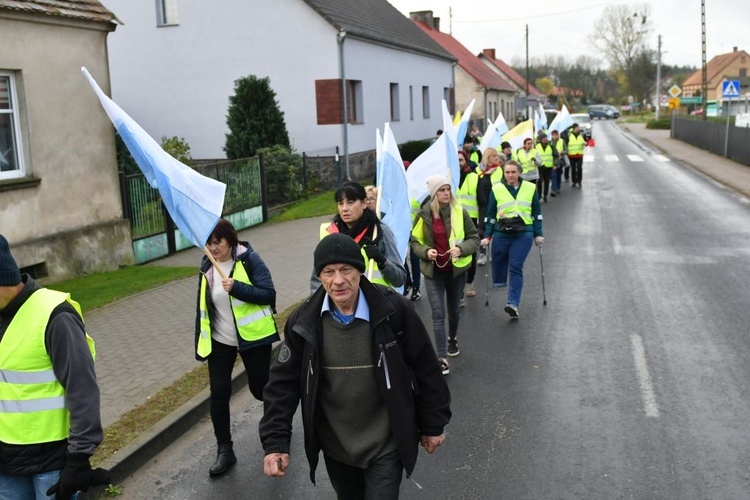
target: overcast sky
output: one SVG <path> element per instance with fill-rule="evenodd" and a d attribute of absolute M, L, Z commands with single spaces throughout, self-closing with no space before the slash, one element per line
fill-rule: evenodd
<path fill-rule="evenodd" d="M 451 24 L 449 10 L 452 5 L 452 35 L 475 54 L 486 48 L 495 48 L 497 57 L 511 64 L 515 56 L 525 62 L 525 24 L 529 25 L 529 58 L 542 57 L 548 54 L 563 55 L 571 61 L 583 53 L 598 57 L 598 51 L 592 47 L 587 38 L 594 30 L 594 25 L 606 6 L 625 3 L 621 0 L 611 1 L 584 0 L 571 2 L 563 0 L 524 0 L 518 1 L 471 0 L 387 0 L 407 17 L 411 11 L 432 10 L 435 17 L 440 17 L 440 30 L 449 33 Z M 666 64 L 701 67 L 701 0 L 651 0 L 650 4 L 653 30 L 649 42 L 654 51 L 657 45 L 657 35 L 662 34 L 662 61 Z M 716 55 L 732 51 L 735 46 L 750 53 L 750 0 L 706 0 L 706 27 L 707 61 Z M 608 65 L 601 57 L 603 68 Z"/>

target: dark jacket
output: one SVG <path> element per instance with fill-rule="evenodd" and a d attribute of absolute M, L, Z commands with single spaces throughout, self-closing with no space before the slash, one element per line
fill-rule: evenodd
<path fill-rule="evenodd" d="M 252 248 L 248 242 L 239 242 L 238 246 L 233 250 L 235 261 L 240 261 L 243 265 L 252 285 L 235 280 L 229 294 L 233 297 L 248 303 L 270 306 L 275 313 L 276 299 L 276 294 L 270 272 L 260 256 Z M 204 256 L 201 263 L 196 306 L 195 335 L 195 348 L 197 353 L 197 346 L 200 333 L 200 299 L 201 281 L 205 276 L 211 284 L 210 276 L 206 276 L 208 272 L 216 272 L 207 256 Z M 279 340 L 279 335 L 276 333 L 258 341 L 250 342 L 237 335 L 240 352 L 253 347 L 269 344 Z M 207 295 L 206 299 L 209 318 L 213 318 L 215 307 L 211 298 L 210 289 L 207 289 Z M 200 361 L 205 359 L 196 354 L 196 359 Z"/>
<path fill-rule="evenodd" d="M 363 275 L 360 282 L 360 291 L 368 303 L 373 344 L 372 355 L 381 396 L 388 410 L 392 430 L 407 476 L 411 475 L 416 463 L 420 435 L 440 436 L 451 417 L 449 389 L 444 379 L 428 334 L 410 301 L 389 287 L 373 284 Z M 260 437 L 266 453 L 289 453 L 292 429 L 292 419 L 301 400 L 305 450 L 310 467 L 310 477 L 313 482 L 321 448 L 315 430 L 315 422 L 319 417 L 317 395 L 320 370 L 320 351 L 322 339 L 322 325 L 321 312 L 325 291 L 322 287 L 294 311 L 287 321 L 284 334 L 285 342 L 271 367 L 270 380 L 264 391 L 264 414 L 259 425 Z"/>
<path fill-rule="evenodd" d="M 56 307 L 51 313 L 45 332 L 45 346 L 51 360 L 55 376 L 65 389 L 65 402 L 70 414 L 70 432 L 68 440 L 29 445 L 15 445 L 0 442 L 0 474 L 15 475 L 28 475 L 62 469 L 66 461 L 66 452 L 92 455 L 103 438 L 100 414 L 100 395 L 95 373 L 94 365 L 84 333 L 85 329 L 82 319 L 71 305 L 66 302 Z M 30 276 L 23 274 L 24 287 L 19 295 L 0 311 L 0 342 L 15 314 L 31 295 L 41 288 Z"/>
<path fill-rule="evenodd" d="M 420 210 L 416 216 L 412 227 L 415 227 L 420 218 L 424 220 L 424 231 L 429 244 L 425 245 L 421 244 L 414 236 L 410 236 L 410 247 L 412 252 L 420 258 L 420 270 L 425 276 L 430 279 L 434 277 L 434 261 L 427 259 L 427 251 L 431 248 L 435 248 L 434 237 L 432 227 L 433 224 L 430 203 L 423 203 Z M 461 248 L 463 256 L 470 255 L 476 252 L 479 247 L 479 238 L 477 228 L 465 208 L 462 209 L 464 230 L 464 241 L 456 245 Z M 441 207 L 441 215 L 445 224 L 446 233 L 451 234 L 450 206 Z M 469 270 L 470 265 L 460 268 L 453 266 L 452 276 L 456 277 Z"/>

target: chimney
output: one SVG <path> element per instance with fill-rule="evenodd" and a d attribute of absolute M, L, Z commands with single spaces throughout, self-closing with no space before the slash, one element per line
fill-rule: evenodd
<path fill-rule="evenodd" d="M 737 52 L 738 51 L 738 47 L 736 46 L 733 47 L 733 52 Z"/>
<path fill-rule="evenodd" d="M 433 18 L 433 11 L 417 11 L 415 12 L 410 12 L 409 15 L 410 19 L 417 22 L 420 22 L 432 29 L 439 30 L 440 18 Z"/>
<path fill-rule="evenodd" d="M 495 49 L 483 49 L 483 54 L 487 57 L 494 60 L 495 58 L 496 60 L 495 53 Z"/>

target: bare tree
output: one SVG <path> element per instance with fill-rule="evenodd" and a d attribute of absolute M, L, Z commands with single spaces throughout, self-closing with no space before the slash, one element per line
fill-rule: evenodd
<path fill-rule="evenodd" d="M 652 27 L 650 17 L 650 5 L 641 3 L 632 4 L 618 4 L 606 6 L 601 16 L 595 23 L 593 33 L 589 35 L 590 41 L 602 51 L 608 59 L 613 69 L 619 69 L 628 73 L 632 70 L 634 62 L 646 46 L 646 42 Z"/>

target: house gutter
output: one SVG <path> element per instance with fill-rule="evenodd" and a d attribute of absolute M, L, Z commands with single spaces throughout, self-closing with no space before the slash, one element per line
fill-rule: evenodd
<path fill-rule="evenodd" d="M 339 57 L 340 75 L 342 83 L 343 116 L 342 118 L 343 146 L 345 162 L 346 176 L 346 180 L 351 180 L 349 159 L 348 140 L 348 98 L 347 93 L 348 87 L 346 82 L 345 69 L 344 47 L 344 43 L 347 33 L 343 29 L 338 32 L 337 37 L 339 48 Z"/>

